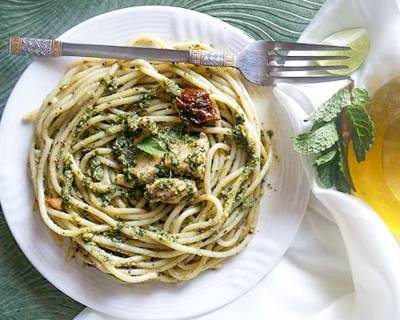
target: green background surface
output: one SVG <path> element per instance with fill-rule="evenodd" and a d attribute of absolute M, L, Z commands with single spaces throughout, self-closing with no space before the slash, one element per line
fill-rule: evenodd
<path fill-rule="evenodd" d="M 78 23 L 101 13 L 121 8 L 142 5 L 167 5 L 187 8 L 205 13 L 221 19 L 243 30 L 255 39 L 265 39 L 295 41 L 319 9 L 325 0 L 258 0 L 247 1 L 189 0 L 173 1 L 169 0 L 151 1 L 124 0 L 0 0 L 0 42 L 3 46 L 0 52 L 0 117 L 10 93 L 18 78 L 29 64 L 32 59 L 25 57 L 10 57 L 4 49 L 9 36 L 15 35 L 48 38 L 56 37 Z M 18 248 L 5 222 L 2 212 L 0 211 L 0 320 L 71 319 L 85 307 L 64 295 L 49 283 L 36 271 Z"/>

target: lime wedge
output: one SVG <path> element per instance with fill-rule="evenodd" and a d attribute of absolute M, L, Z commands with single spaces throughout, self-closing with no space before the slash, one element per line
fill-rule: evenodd
<path fill-rule="evenodd" d="M 351 47 L 351 50 L 343 51 L 322 51 L 314 52 L 313 55 L 324 56 L 336 55 L 345 56 L 349 56 L 352 58 L 345 60 L 337 60 L 317 61 L 317 64 L 321 66 L 342 65 L 347 65 L 349 68 L 337 70 L 329 70 L 328 72 L 332 74 L 345 75 L 353 73 L 364 61 L 368 52 L 370 43 L 367 31 L 361 28 L 351 28 L 334 33 L 320 43 L 322 44 Z"/>

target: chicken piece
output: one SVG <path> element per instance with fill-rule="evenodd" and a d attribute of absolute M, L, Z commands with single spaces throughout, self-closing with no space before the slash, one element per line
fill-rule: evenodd
<path fill-rule="evenodd" d="M 160 202 L 164 203 L 175 204 L 180 202 L 189 200 L 195 196 L 197 192 L 197 188 L 195 183 L 193 180 L 173 178 L 158 178 L 153 183 L 146 186 L 147 191 L 146 195 L 150 200 L 152 202 Z"/>
<path fill-rule="evenodd" d="M 219 111 L 215 102 L 211 100 L 208 93 L 204 89 L 192 88 L 185 88 L 182 92 L 180 97 L 176 97 L 176 105 L 178 109 L 179 115 L 185 120 L 195 125 L 200 125 L 206 122 L 214 120 L 219 120 L 220 116 Z"/>
<path fill-rule="evenodd" d="M 197 178 L 202 178 L 204 175 L 206 158 L 209 148 L 209 144 L 207 135 L 203 133 L 200 133 L 198 138 L 185 134 L 180 138 L 173 142 L 168 142 L 169 151 L 165 156 L 164 163 L 166 168 L 174 172 L 179 175 L 188 175 Z"/>
<path fill-rule="evenodd" d="M 46 203 L 53 208 L 58 210 L 62 210 L 63 200 L 62 198 L 58 198 L 46 197 Z"/>
<path fill-rule="evenodd" d="M 157 166 L 161 161 L 162 158 L 149 155 L 143 153 L 138 155 L 135 159 L 135 165 L 132 169 L 132 174 L 137 179 L 139 184 L 145 184 L 153 181 L 158 171 Z"/>
<path fill-rule="evenodd" d="M 115 178 L 115 179 L 114 183 L 120 186 L 122 186 L 128 188 L 132 188 L 136 185 L 135 184 L 134 182 L 130 182 L 126 180 L 124 175 L 122 174 L 118 174 Z"/>

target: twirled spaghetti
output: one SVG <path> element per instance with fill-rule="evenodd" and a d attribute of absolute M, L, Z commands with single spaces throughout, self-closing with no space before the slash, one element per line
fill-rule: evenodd
<path fill-rule="evenodd" d="M 262 129 L 251 100 L 238 72 L 232 69 L 199 67 L 194 65 L 148 62 L 143 60 L 125 61 L 121 60 L 83 59 L 71 65 L 59 84 L 46 98 L 35 118 L 35 133 L 30 154 L 30 170 L 40 214 L 48 227 L 58 235 L 70 238 L 74 250 L 81 254 L 85 262 L 125 282 L 142 282 L 154 279 L 167 282 L 191 279 L 204 270 L 218 267 L 223 260 L 240 252 L 249 242 L 256 226 L 263 180 L 270 166 L 272 158 L 269 137 Z M 191 108 L 200 100 L 210 102 L 212 121 L 197 121 L 193 118 L 205 114 L 202 104 L 188 116 L 185 103 Z M 131 43 L 168 47 L 158 39 L 142 35 Z M 198 43 L 179 43 L 172 47 L 182 49 L 197 48 L 210 49 L 207 45 Z"/>

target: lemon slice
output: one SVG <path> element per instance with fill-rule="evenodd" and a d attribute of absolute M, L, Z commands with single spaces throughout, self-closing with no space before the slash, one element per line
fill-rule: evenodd
<path fill-rule="evenodd" d="M 332 74 L 345 75 L 353 73 L 364 61 L 368 52 L 370 43 L 368 34 L 366 30 L 362 28 L 351 28 L 334 33 L 320 43 L 322 44 L 351 47 L 351 50 L 343 51 L 322 51 L 314 52 L 313 55 L 324 56 L 336 55 L 343 56 L 350 56 L 351 58 L 347 60 L 325 60 L 317 61 L 317 64 L 321 66 L 342 65 L 349 66 L 345 69 L 326 71 Z"/>

